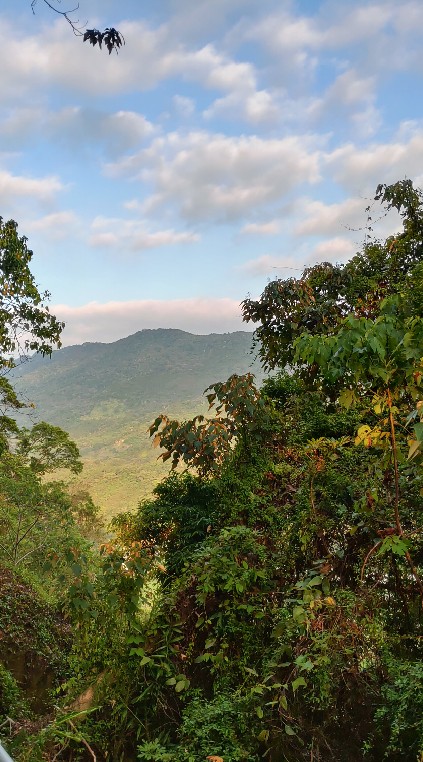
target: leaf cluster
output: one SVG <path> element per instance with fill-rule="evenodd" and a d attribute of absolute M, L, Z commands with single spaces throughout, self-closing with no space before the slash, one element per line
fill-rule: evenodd
<path fill-rule="evenodd" d="M 83 35 L 83 42 L 88 41 L 93 47 L 98 44 L 99 48 L 101 49 L 103 43 L 110 54 L 114 51 L 118 53 L 121 46 L 125 44 L 124 36 L 112 26 L 111 28 L 107 28 L 102 32 L 97 29 L 87 29 Z"/>

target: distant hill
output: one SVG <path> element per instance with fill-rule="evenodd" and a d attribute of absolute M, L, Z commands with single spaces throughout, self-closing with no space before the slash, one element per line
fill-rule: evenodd
<path fill-rule="evenodd" d="M 34 357 L 15 371 L 13 383 L 18 391 L 35 404 L 39 417 L 61 426 L 75 426 L 75 419 L 91 414 L 95 408 L 106 403 L 115 403 L 140 417 L 148 413 L 156 413 L 160 407 L 199 399 L 206 387 L 215 382 L 224 380 L 233 373 L 255 372 L 261 380 L 263 374 L 259 364 L 251 354 L 252 333 L 240 332 L 225 334 L 195 335 L 176 329 L 143 330 L 113 343 L 88 343 L 68 347 L 54 352 L 51 358 Z"/>
<path fill-rule="evenodd" d="M 108 515 L 135 505 L 138 499 L 148 492 L 167 470 L 157 463 L 157 451 L 152 450 L 146 432 L 147 425 L 158 413 L 164 411 L 173 416 L 188 417 L 204 409 L 202 394 L 205 388 L 214 382 L 224 380 L 234 373 L 254 372 L 259 384 L 263 377 L 262 369 L 251 353 L 252 333 L 242 331 L 224 334 L 195 335 L 176 329 L 143 330 L 113 343 L 87 343 L 64 348 L 53 353 L 51 359 L 35 356 L 15 370 L 12 381 L 20 396 L 35 404 L 34 420 L 45 420 L 70 432 L 80 448 L 86 464 L 78 486 L 89 487 Z"/>

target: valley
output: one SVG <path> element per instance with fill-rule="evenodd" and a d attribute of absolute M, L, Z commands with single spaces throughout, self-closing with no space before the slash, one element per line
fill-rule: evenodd
<path fill-rule="evenodd" d="M 69 432 L 78 445 L 84 462 L 84 470 L 80 476 L 72 477 L 71 490 L 88 490 L 99 507 L 106 522 L 114 515 L 122 511 L 135 509 L 139 501 L 151 494 L 153 488 L 170 469 L 158 459 L 158 451 L 153 448 L 146 429 L 156 415 L 163 412 L 172 417 L 184 419 L 207 410 L 202 393 L 212 382 L 224 380 L 234 373 L 254 372 L 259 383 L 263 377 L 261 366 L 251 353 L 252 333 L 244 332 L 200 336 L 173 329 L 144 330 L 111 344 L 89 343 L 64 348 L 53 353 L 51 358 L 35 357 L 17 368 L 13 376 L 13 383 L 19 395 L 29 404 L 36 405 L 20 417 L 20 424 L 27 426 L 42 419 Z"/>

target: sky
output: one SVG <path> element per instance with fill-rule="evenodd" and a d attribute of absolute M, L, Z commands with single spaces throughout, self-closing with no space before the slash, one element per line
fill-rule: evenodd
<path fill-rule="evenodd" d="M 298 276 L 304 267 L 320 261 L 344 262 L 360 248 L 366 236 L 366 206 L 372 204 L 376 185 L 409 177 L 418 185 L 423 183 L 423 51 L 421 43 L 423 4 L 420 0 L 188 0 L 83 0 L 71 17 L 94 28 L 115 27 L 124 35 L 125 45 L 117 55 L 96 49 L 74 36 L 67 22 L 38 0 L 32 13 L 30 0 L 2 0 L 0 11 L 0 216 L 15 219 L 34 253 L 32 270 L 41 289 L 51 292 L 51 310 L 66 323 L 63 345 L 94 341 L 112 341 L 145 328 L 173 327 L 201 334 L 253 328 L 242 323 L 240 302 L 247 297 L 257 298 L 271 278 Z M 390 218 L 379 220 L 377 235 L 391 234 L 399 224 Z M 73 8 L 63 0 L 56 6 L 63 10 Z M 373 220 L 378 220 L 379 209 L 372 205 Z"/>

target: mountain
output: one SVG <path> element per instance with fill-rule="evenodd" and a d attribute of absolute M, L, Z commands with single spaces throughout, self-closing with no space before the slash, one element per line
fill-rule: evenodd
<path fill-rule="evenodd" d="M 88 415 L 99 405 L 115 403 L 136 414 L 157 413 L 160 406 L 200 399 L 205 387 L 215 382 L 224 380 L 233 373 L 253 372 L 262 378 L 261 367 L 251 354 L 252 334 L 245 332 L 200 336 L 174 329 L 143 330 L 113 343 L 87 343 L 54 351 L 51 358 L 34 357 L 15 371 L 13 382 L 16 390 L 36 405 L 39 417 L 62 427 L 75 426 L 75 419 Z"/>
<path fill-rule="evenodd" d="M 64 348 L 54 352 L 50 358 L 35 356 L 14 371 L 12 381 L 18 394 L 35 405 L 34 420 L 44 420 L 68 430 L 79 446 L 85 462 L 84 472 L 76 486 L 90 489 L 108 515 L 135 505 L 138 499 L 146 495 L 168 469 L 157 463 L 157 451 L 152 450 L 146 431 L 147 426 L 158 413 L 163 412 L 176 417 L 187 417 L 204 411 L 203 391 L 212 383 L 225 380 L 233 373 L 254 372 L 258 383 L 263 379 L 263 371 L 251 353 L 252 333 L 242 331 L 224 334 L 195 335 L 176 329 L 141 330 L 128 337 L 112 343 L 88 343 Z"/>

